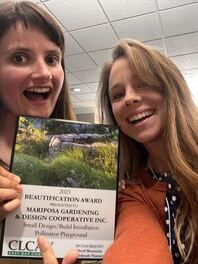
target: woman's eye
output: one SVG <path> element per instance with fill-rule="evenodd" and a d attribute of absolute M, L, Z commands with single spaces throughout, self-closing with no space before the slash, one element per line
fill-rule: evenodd
<path fill-rule="evenodd" d="M 112 96 L 113 101 L 114 100 L 118 100 L 122 98 L 124 94 L 122 92 L 118 92 L 120 93 L 117 93 L 113 95 Z"/>
<path fill-rule="evenodd" d="M 12 61 L 13 59 L 14 63 L 18 64 L 22 64 L 26 63 L 28 58 L 27 57 L 26 55 L 22 54 L 16 54 L 14 55 Z"/>
<path fill-rule="evenodd" d="M 52 55 L 54 56 L 49 56 L 46 58 L 46 62 L 51 65 L 57 65 L 55 64 L 59 63 L 60 59 L 58 56 Z"/>

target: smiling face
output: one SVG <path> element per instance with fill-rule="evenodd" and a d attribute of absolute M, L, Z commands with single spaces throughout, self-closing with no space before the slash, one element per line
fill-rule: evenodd
<path fill-rule="evenodd" d="M 51 114 L 54 108 L 63 85 L 64 73 L 61 64 L 61 60 L 62 56 L 60 48 L 56 44 L 52 42 L 38 29 L 31 27 L 26 28 L 23 24 L 17 23 L 16 28 L 12 27 L 10 29 L 0 40 L 0 95 L 1 107 L 3 110 L 3 116 L 12 115 L 12 116 L 21 115 L 27 115 L 45 117 L 49 117 Z"/>
<path fill-rule="evenodd" d="M 141 83 L 132 71 L 126 58 L 122 57 L 115 61 L 113 65 L 110 73 L 109 84 L 109 94 L 113 113 L 116 120 L 119 126 L 124 133 L 138 142 L 142 143 L 146 148 L 149 144 L 157 141 L 161 139 L 162 131 L 162 118 L 161 110 L 163 102 L 163 98 L 161 94 L 160 88 L 150 87 Z"/>

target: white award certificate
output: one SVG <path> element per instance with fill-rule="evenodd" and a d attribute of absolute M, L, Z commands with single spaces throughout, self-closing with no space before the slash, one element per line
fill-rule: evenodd
<path fill-rule="evenodd" d="M 16 136 L 13 149 L 12 160 L 12 171 L 21 177 L 23 186 L 23 194 L 20 208 L 7 216 L 4 223 L 1 250 L 2 257 L 27 258 L 41 258 L 41 254 L 37 244 L 37 236 L 46 236 L 50 242 L 57 257 L 62 258 L 70 250 L 74 248 L 79 249 L 79 259 L 102 259 L 105 251 L 113 241 L 114 237 L 116 212 L 117 184 L 119 137 L 119 132 L 117 128 L 105 125 L 82 123 L 60 120 L 20 116 L 17 123 Z"/>

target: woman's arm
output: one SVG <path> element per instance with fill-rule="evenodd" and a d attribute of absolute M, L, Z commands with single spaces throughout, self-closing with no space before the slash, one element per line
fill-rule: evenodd
<path fill-rule="evenodd" d="M 159 184 L 146 187 L 141 184 L 132 183 L 132 184 L 127 185 L 126 189 L 122 190 L 119 194 L 118 205 L 118 211 L 116 231 L 115 239 L 113 243 L 106 252 L 103 260 L 103 264 L 110 264 L 114 263 L 119 264 L 144 264 L 142 263 L 151 264 L 172 264 L 173 262 L 165 233 L 164 226 L 165 219 L 164 216 L 164 204 L 166 192 L 166 186 Z"/>

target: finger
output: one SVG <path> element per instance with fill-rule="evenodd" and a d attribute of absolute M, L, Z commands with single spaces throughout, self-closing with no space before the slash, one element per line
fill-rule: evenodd
<path fill-rule="evenodd" d="M 7 214 L 15 210 L 20 206 L 21 202 L 21 200 L 19 199 L 15 199 L 13 200 L 8 202 L 2 205 L 1 204 L 0 211 L 0 221 L 1 221 L 5 218 Z"/>
<path fill-rule="evenodd" d="M 18 183 L 15 181 L 14 181 L 2 176 L 0 176 L 0 188 L 14 189 L 19 192 L 23 191 L 22 190 L 22 186 Z"/>
<path fill-rule="evenodd" d="M 18 176 L 12 173 L 5 169 L 1 166 L 0 167 L 0 174 L 1 176 L 13 181 L 18 182 L 16 183 L 20 183 L 21 182 L 21 178 Z"/>
<path fill-rule="evenodd" d="M 7 201 L 12 200 L 17 198 L 20 199 L 21 197 L 21 193 L 17 192 L 17 191 L 12 189 L 8 189 L 0 188 L 0 202 L 5 201 Z"/>
<path fill-rule="evenodd" d="M 43 264 L 58 264 L 58 262 L 53 251 L 53 250 L 48 241 L 45 237 L 41 236 L 39 237 L 38 237 L 37 241 L 41 252 L 43 257 Z"/>
<path fill-rule="evenodd" d="M 74 249 L 70 251 L 64 258 L 62 264 L 72 264 L 76 263 L 77 260 L 79 256 L 79 252 L 76 250 Z"/>

